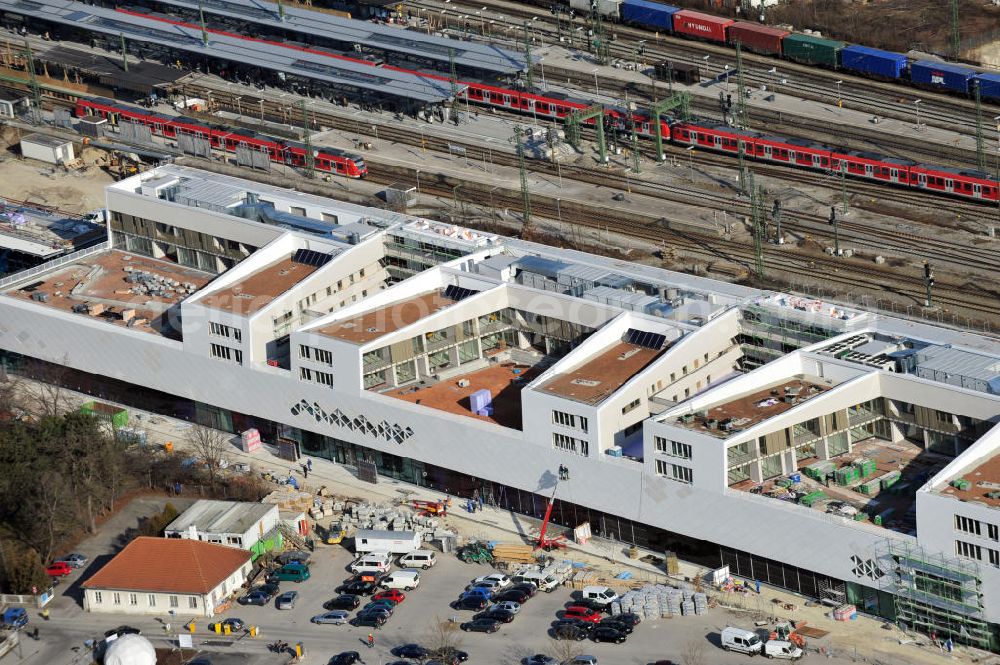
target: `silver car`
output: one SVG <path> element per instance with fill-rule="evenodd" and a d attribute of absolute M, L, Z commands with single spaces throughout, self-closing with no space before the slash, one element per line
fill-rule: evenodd
<path fill-rule="evenodd" d="M 312 617 L 310 622 L 318 624 L 330 624 L 341 625 L 347 623 L 350 617 L 350 613 L 348 611 L 340 610 L 334 610 Z"/>
<path fill-rule="evenodd" d="M 517 614 L 522 607 L 519 603 L 512 601 L 505 601 L 494 604 L 490 607 L 490 611 L 499 610 L 510 612 L 513 616 Z"/>
<path fill-rule="evenodd" d="M 78 553 L 72 553 L 58 560 L 63 561 L 73 568 L 82 568 L 87 565 L 88 559 L 85 555 Z"/>
<path fill-rule="evenodd" d="M 289 610 L 294 608 L 298 593 L 297 591 L 287 591 L 277 597 L 275 605 L 277 610 Z"/>

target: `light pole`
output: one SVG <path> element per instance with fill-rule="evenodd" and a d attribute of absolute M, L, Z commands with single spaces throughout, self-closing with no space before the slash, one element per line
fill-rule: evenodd
<path fill-rule="evenodd" d="M 419 177 L 420 175 L 420 169 L 416 169 L 416 192 L 419 199 L 420 191 L 419 187 L 420 185 Z"/>
<path fill-rule="evenodd" d="M 264 99 L 262 98 L 258 100 L 260 105 L 260 122 L 263 123 L 264 117 Z"/>
<path fill-rule="evenodd" d="M 837 87 L 837 100 L 838 108 L 843 108 L 843 103 L 841 93 L 841 88 L 843 81 L 838 79 L 835 83 Z"/>
<path fill-rule="evenodd" d="M 916 130 L 921 131 L 920 106 L 922 100 L 918 99 L 914 101 L 916 120 Z"/>
<path fill-rule="evenodd" d="M 561 234 L 562 229 L 561 208 L 561 199 L 557 197 L 556 200 L 558 225 Z"/>
<path fill-rule="evenodd" d="M 685 147 L 685 149 L 689 157 L 689 169 L 691 176 L 692 181 L 694 176 L 693 167 L 693 157 L 694 145 Z"/>
<path fill-rule="evenodd" d="M 237 108 L 238 118 L 242 116 L 241 107 L 241 102 L 242 96 L 235 96 L 235 100 Z"/>
<path fill-rule="evenodd" d="M 598 68 L 595 68 L 592 72 L 594 76 L 595 84 L 595 92 L 597 97 L 601 96 L 600 95 L 598 79 Z"/>

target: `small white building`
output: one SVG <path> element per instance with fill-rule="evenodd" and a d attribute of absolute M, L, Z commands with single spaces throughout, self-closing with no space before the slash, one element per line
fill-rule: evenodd
<path fill-rule="evenodd" d="M 213 617 L 220 604 L 240 589 L 251 570 L 250 554 L 244 550 L 194 540 L 140 537 L 130 543 L 108 563 L 82 585 L 84 589 L 84 610 L 91 612 L 134 614 L 166 614 L 172 612 L 177 615 Z"/>
<path fill-rule="evenodd" d="M 20 144 L 22 154 L 25 158 L 29 158 L 53 164 L 65 164 L 75 160 L 75 155 L 72 141 L 52 136 L 35 133 L 22 138 Z"/>
<path fill-rule="evenodd" d="M 28 109 L 29 100 L 28 96 L 9 90 L 0 90 L 0 117 L 7 118 L 14 118 L 23 110 Z"/>
<path fill-rule="evenodd" d="M 179 538 L 197 540 L 250 550 L 277 527 L 279 520 L 279 511 L 276 505 L 247 502 L 212 500 L 199 500 L 165 528 L 164 535 L 168 538 Z"/>

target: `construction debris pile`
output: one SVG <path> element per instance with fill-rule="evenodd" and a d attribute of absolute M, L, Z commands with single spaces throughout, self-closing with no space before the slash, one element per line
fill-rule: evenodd
<path fill-rule="evenodd" d="M 193 293 L 198 289 L 195 284 L 188 282 L 181 283 L 177 280 L 156 274 L 152 272 L 135 268 L 131 266 L 124 266 L 123 269 L 126 273 L 125 282 L 135 285 L 123 293 L 135 295 L 149 295 L 166 299 L 171 299 L 176 295 L 184 295 Z"/>
<path fill-rule="evenodd" d="M 628 591 L 611 604 L 611 614 L 615 615 L 626 612 L 634 613 L 644 619 L 664 618 L 679 615 L 703 615 L 708 613 L 709 603 L 707 594 L 677 588 L 663 584 L 646 584 L 640 588 Z"/>

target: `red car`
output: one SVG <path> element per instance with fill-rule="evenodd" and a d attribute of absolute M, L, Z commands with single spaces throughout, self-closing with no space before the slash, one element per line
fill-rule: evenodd
<path fill-rule="evenodd" d="M 46 568 L 46 573 L 51 577 L 59 577 L 71 574 L 73 570 L 71 566 L 68 563 L 61 561 L 52 564 Z"/>
<path fill-rule="evenodd" d="M 393 601 L 395 604 L 399 604 L 405 600 L 405 594 L 398 590 L 393 589 L 380 592 L 371 597 L 375 601 L 386 599 Z"/>
<path fill-rule="evenodd" d="M 598 623 L 602 620 L 603 616 L 601 613 L 589 608 L 580 606 L 570 606 L 565 610 L 563 619 L 575 618 L 587 622 L 594 623 Z"/>

